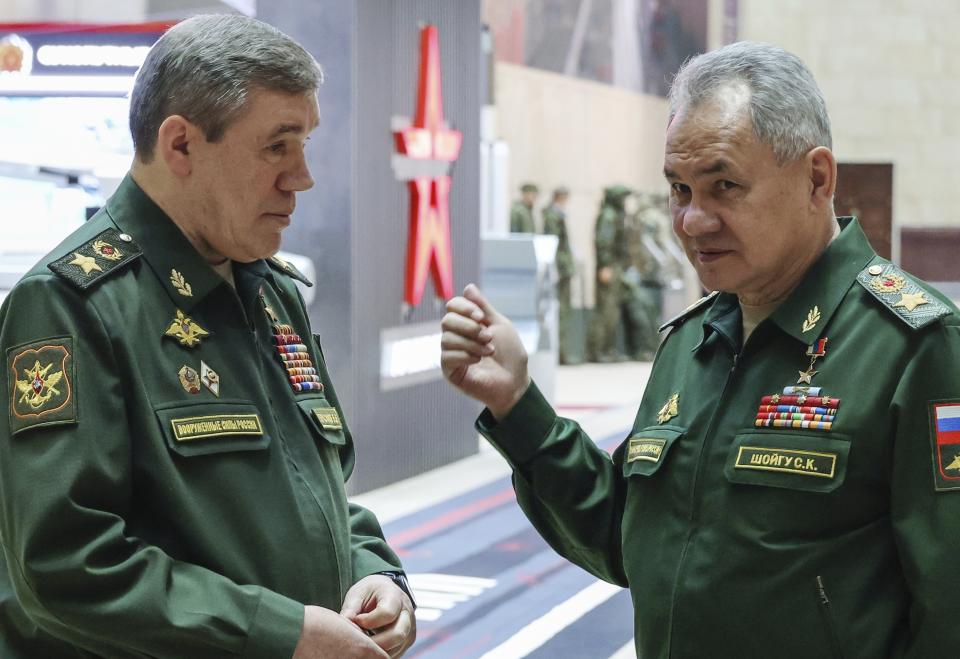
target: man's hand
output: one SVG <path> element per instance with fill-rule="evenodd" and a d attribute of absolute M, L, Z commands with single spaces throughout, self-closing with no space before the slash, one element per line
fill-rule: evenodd
<path fill-rule="evenodd" d="M 509 412 L 529 387 L 530 379 L 527 369 L 527 355 L 517 332 L 508 319 L 493 308 L 475 285 L 471 284 L 465 288 L 463 296 L 452 298 L 447 304 L 447 313 L 442 320 L 441 363 L 444 375 L 456 388 L 485 404 L 499 421 Z"/>
<path fill-rule="evenodd" d="M 400 657 L 413 643 L 416 637 L 416 621 L 412 603 L 406 593 L 387 576 L 374 574 L 361 579 L 347 592 L 341 613 L 346 618 L 371 634 L 370 639 L 392 658 Z"/>
<path fill-rule="evenodd" d="M 306 606 L 302 631 L 292 659 L 386 659 L 389 655 L 383 650 L 357 625 L 333 611 L 317 606 Z"/>

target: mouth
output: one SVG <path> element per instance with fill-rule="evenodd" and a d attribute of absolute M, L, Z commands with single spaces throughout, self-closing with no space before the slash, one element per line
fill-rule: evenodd
<path fill-rule="evenodd" d="M 728 255 L 732 254 L 732 250 L 724 250 L 712 248 L 708 248 L 706 249 L 695 249 L 694 252 L 698 262 L 705 264 L 714 262 Z"/>

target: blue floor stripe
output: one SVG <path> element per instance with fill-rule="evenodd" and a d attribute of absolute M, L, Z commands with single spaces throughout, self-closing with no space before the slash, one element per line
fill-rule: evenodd
<path fill-rule="evenodd" d="M 629 591 L 624 590 L 611 598 L 568 627 L 537 650 L 527 655 L 527 659 L 555 659 L 559 657 L 575 657 L 579 659 L 607 659 L 630 641 L 633 637 L 633 609 Z"/>

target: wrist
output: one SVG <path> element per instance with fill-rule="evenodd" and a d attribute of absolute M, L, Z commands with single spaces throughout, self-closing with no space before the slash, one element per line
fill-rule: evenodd
<path fill-rule="evenodd" d="M 487 406 L 496 421 L 502 421 L 512 410 L 530 387 L 531 381 L 529 374 L 525 374 L 523 385 L 515 389 L 509 397 L 502 401 L 497 401 Z"/>

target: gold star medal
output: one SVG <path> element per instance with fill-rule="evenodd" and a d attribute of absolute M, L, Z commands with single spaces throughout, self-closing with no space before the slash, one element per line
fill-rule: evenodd
<path fill-rule="evenodd" d="M 658 413 L 658 422 L 661 424 L 665 423 L 678 415 L 678 411 L 679 393 L 674 393 L 667 401 Z"/>
<path fill-rule="evenodd" d="M 171 323 L 164 335 L 174 338 L 182 345 L 186 347 L 193 347 L 200 343 L 201 337 L 208 336 L 209 332 L 204 329 L 178 309 L 176 312 L 176 317 Z"/>
<path fill-rule="evenodd" d="M 220 394 L 220 382 L 219 375 L 203 361 L 201 361 L 201 370 L 200 375 L 201 381 L 206 388 L 218 398 Z"/>
<path fill-rule="evenodd" d="M 827 337 L 822 337 L 812 344 L 809 345 L 806 351 L 806 355 L 811 358 L 807 371 L 798 371 L 799 376 L 796 384 L 812 384 L 812 379 L 819 371 L 814 369 L 817 359 L 824 357 L 826 352 L 826 345 L 828 341 Z"/>
<path fill-rule="evenodd" d="M 195 369 L 184 364 L 179 371 L 178 374 L 181 384 L 186 391 L 191 394 L 198 394 L 200 391 L 200 379 Z"/>
<path fill-rule="evenodd" d="M 75 251 L 74 254 L 75 258 L 69 262 L 71 265 L 75 265 L 79 267 L 83 270 L 84 274 L 88 275 L 94 270 L 102 272 L 102 268 L 93 257 L 82 255 Z"/>

